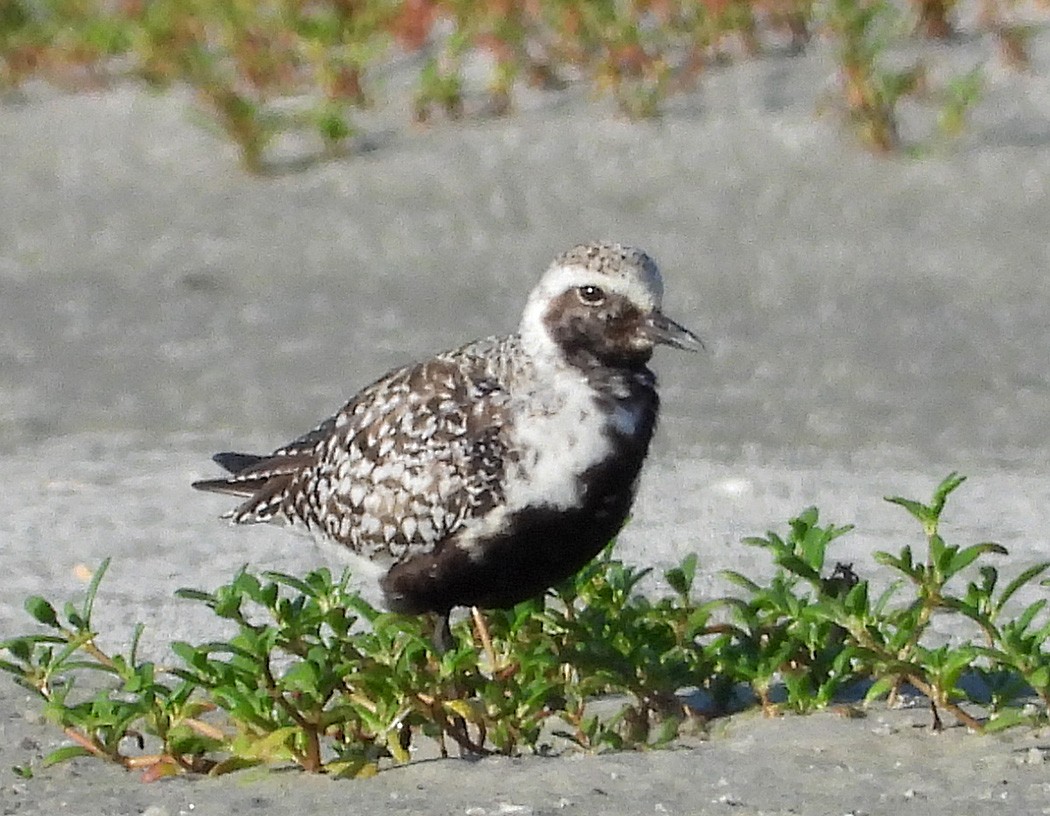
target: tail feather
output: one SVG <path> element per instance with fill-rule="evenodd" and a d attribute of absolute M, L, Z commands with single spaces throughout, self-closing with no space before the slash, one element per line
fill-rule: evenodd
<path fill-rule="evenodd" d="M 221 452 L 213 455 L 212 460 L 230 473 L 236 474 L 266 459 L 267 457 L 259 455 L 231 452 Z"/>
<path fill-rule="evenodd" d="M 216 454 L 213 458 L 215 462 L 233 474 L 224 478 L 203 480 L 191 483 L 195 489 L 232 495 L 248 499 L 223 516 L 237 523 L 253 523 L 273 520 L 279 514 L 285 493 L 291 487 L 295 476 L 312 463 L 312 456 L 308 454 L 267 456 L 228 452 Z"/>
<path fill-rule="evenodd" d="M 265 481 L 238 481 L 226 478 L 201 480 L 190 483 L 193 488 L 204 491 L 246 497 L 252 496 L 265 485 Z"/>

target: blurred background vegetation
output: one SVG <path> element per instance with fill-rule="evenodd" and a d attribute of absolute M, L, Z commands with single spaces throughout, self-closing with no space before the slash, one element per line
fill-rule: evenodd
<path fill-rule="evenodd" d="M 483 101 L 471 115 L 508 115 L 515 109 L 515 89 L 525 85 L 550 90 L 581 83 L 612 99 L 620 112 L 630 118 L 655 118 L 667 96 L 695 87 L 710 66 L 772 52 L 801 52 L 818 40 L 832 49 L 838 66 L 833 104 L 865 147 L 886 154 L 905 148 L 898 127 L 898 102 L 909 96 L 931 107 L 947 135 L 960 131 L 982 88 L 979 68 L 933 86 L 928 79 L 926 53 L 958 37 L 956 0 L 515 0 L 0 0 L 0 91 L 13 91 L 34 77 L 71 90 L 95 89 L 116 81 L 138 80 L 161 90 L 176 84 L 189 86 L 201 108 L 239 148 L 244 166 L 253 173 L 266 170 L 266 150 L 277 133 L 302 128 L 320 135 L 326 153 L 338 155 L 353 132 L 353 110 L 378 102 L 377 68 L 400 55 L 415 55 L 417 70 L 411 115 L 418 121 L 465 115 L 465 65 L 486 65 L 488 78 Z M 1003 61 L 1017 70 L 1029 70 L 1027 40 L 1050 10 L 1048 0 L 980 0 L 967 24 L 966 37 L 992 37 Z M 928 45 L 907 49 L 908 59 L 886 59 L 887 51 L 907 42 Z"/>

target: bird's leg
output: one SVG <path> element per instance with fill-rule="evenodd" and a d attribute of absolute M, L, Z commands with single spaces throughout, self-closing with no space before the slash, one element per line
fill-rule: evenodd
<path fill-rule="evenodd" d="M 494 676 L 498 669 L 496 657 L 486 619 L 481 612 L 478 607 L 474 606 L 471 610 L 472 619 L 474 624 L 476 634 L 481 642 L 483 649 L 490 663 L 490 670 Z"/>
<path fill-rule="evenodd" d="M 465 757 L 486 755 L 491 752 L 484 747 L 484 731 L 481 739 L 476 743 L 471 738 L 465 718 L 455 713 L 451 719 L 448 733 L 459 745 L 461 756 Z M 452 649 L 455 643 L 450 626 L 450 612 L 437 613 L 432 643 L 439 658 Z M 460 697 L 465 697 L 467 692 L 456 683 L 454 693 Z"/>
<path fill-rule="evenodd" d="M 436 652 L 440 656 L 451 650 L 454 645 L 454 641 L 450 626 L 450 611 L 442 613 L 438 613 L 432 638 L 432 642 Z"/>

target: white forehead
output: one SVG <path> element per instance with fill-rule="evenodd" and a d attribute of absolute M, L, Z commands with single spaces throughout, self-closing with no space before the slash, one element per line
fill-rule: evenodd
<path fill-rule="evenodd" d="M 530 299 L 549 299 L 571 288 L 586 285 L 598 286 L 611 293 L 620 294 L 644 311 L 659 309 L 662 302 L 663 288 L 662 279 L 655 261 L 641 249 L 610 243 L 591 243 L 577 246 L 558 256 L 541 279 Z"/>

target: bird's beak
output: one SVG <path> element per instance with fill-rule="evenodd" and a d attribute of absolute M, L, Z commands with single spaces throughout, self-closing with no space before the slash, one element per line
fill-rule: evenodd
<path fill-rule="evenodd" d="M 664 344 L 684 350 L 695 352 L 704 349 L 703 343 L 695 334 L 664 315 L 659 311 L 653 311 L 646 320 L 646 333 L 654 343 Z"/>

